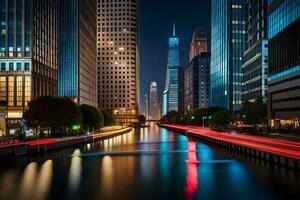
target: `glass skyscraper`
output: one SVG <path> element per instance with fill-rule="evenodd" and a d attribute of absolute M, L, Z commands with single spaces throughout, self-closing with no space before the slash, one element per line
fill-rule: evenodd
<path fill-rule="evenodd" d="M 241 72 L 242 58 L 244 50 L 245 25 L 244 0 L 212 0 L 212 24 L 211 47 L 210 83 L 210 92 L 211 96 L 210 101 L 210 106 L 218 106 L 233 111 L 238 111 L 241 106 L 241 92 L 242 76 Z"/>
<path fill-rule="evenodd" d="M 269 49 L 269 62 L 268 85 L 268 114 L 273 128 L 300 128 L 300 48 L 300 0 L 288 0 L 282 1 L 268 0 L 268 27 Z"/>
<path fill-rule="evenodd" d="M 171 111 L 178 111 L 179 109 L 179 70 L 180 66 L 179 55 L 179 39 L 176 35 L 175 23 L 174 22 L 173 29 L 173 33 L 172 37 L 169 38 L 169 43 L 168 60 L 167 64 L 166 83 L 166 87 L 164 92 L 163 103 L 163 114 L 166 114 L 166 112 Z"/>
<path fill-rule="evenodd" d="M 54 96 L 57 95 L 57 33 L 58 7 L 57 0 L 0 0 L 0 78 L 0 98 L 1 106 L 5 108 L 9 133 L 14 134 L 19 127 L 20 120 L 23 116 L 23 111 L 27 108 L 28 102 L 41 96 L 50 95 Z"/>
<path fill-rule="evenodd" d="M 96 56 L 97 52 L 96 35 L 96 1 L 76 0 L 60 0 L 59 41 L 59 46 L 58 53 L 59 51 L 58 78 L 58 92 L 59 96 L 64 96 L 73 98 L 78 104 L 88 104 L 94 106 L 98 106 L 97 99 L 97 69 Z"/>
<path fill-rule="evenodd" d="M 242 100 L 254 101 L 258 97 L 262 97 L 266 98 L 267 94 L 267 84 L 268 62 L 268 52 L 267 19 L 267 4 L 268 0 L 263 0 L 259 1 L 255 0 L 247 0 L 245 5 L 246 9 L 246 31 L 245 50 L 243 58 L 244 63 L 242 67 L 243 76 L 242 93 Z"/>

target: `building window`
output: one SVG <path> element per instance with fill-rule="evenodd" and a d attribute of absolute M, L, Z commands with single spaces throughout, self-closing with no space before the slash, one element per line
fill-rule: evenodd
<path fill-rule="evenodd" d="M 13 76 L 9 76 L 8 79 L 8 106 L 12 106 L 10 107 L 14 106 L 14 78 Z"/>
<path fill-rule="evenodd" d="M 26 76 L 25 79 L 25 106 L 27 106 L 29 101 L 30 101 L 31 95 L 31 80 L 30 76 Z"/>
<path fill-rule="evenodd" d="M 20 70 L 22 70 L 22 63 L 17 63 L 17 68 L 18 72 Z"/>
<path fill-rule="evenodd" d="M 14 63 L 9 63 L 9 70 L 14 70 Z"/>
<path fill-rule="evenodd" d="M 17 102 L 17 106 L 22 106 L 23 93 L 23 89 L 22 86 L 23 88 L 22 80 L 23 82 L 23 77 L 21 76 L 17 76 L 16 81 L 16 86 Z"/>
<path fill-rule="evenodd" d="M 26 71 L 29 71 L 30 69 L 30 64 L 29 63 L 25 63 L 25 67 L 24 67 Z"/>
<path fill-rule="evenodd" d="M 5 71 L 6 69 L 6 63 L 1 63 L 1 71 Z"/>
<path fill-rule="evenodd" d="M 7 77 L 3 76 L 1 77 L 0 78 L 0 104 L 2 105 L 6 105 L 6 78 Z"/>

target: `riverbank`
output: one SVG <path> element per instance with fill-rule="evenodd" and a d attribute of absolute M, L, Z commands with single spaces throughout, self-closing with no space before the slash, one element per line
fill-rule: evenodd
<path fill-rule="evenodd" d="M 274 139 L 255 136 L 246 135 L 240 134 L 232 134 L 224 132 L 217 132 L 210 129 L 192 126 L 161 124 L 160 127 L 177 132 L 203 140 L 212 143 L 216 144 L 220 146 L 252 156 L 263 160 L 272 163 L 289 167 L 296 169 L 300 169 L 300 142 L 294 142 L 282 139 Z"/>
<path fill-rule="evenodd" d="M 19 143 L 13 144 L 6 144 L 0 146 L 0 157 L 23 156 L 23 155 L 46 152 L 52 150 L 63 148 L 71 146 L 76 145 L 102 140 L 113 137 L 130 132 L 133 128 L 125 127 L 126 128 L 121 127 L 115 128 L 117 127 L 112 127 L 104 129 L 99 133 L 95 134 L 78 136 L 61 138 L 56 138 L 37 140 Z"/>

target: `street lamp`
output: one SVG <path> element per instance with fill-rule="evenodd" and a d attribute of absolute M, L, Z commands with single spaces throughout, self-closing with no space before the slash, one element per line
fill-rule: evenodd
<path fill-rule="evenodd" d="M 211 119 L 211 116 L 203 116 L 202 118 L 203 122 L 202 120 L 203 125 L 203 129 L 205 126 L 205 119 Z"/>

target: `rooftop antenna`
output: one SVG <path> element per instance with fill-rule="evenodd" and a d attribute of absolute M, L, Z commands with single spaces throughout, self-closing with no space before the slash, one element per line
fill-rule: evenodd
<path fill-rule="evenodd" d="M 173 36 L 176 36 L 176 25 L 174 20 L 173 25 Z"/>

